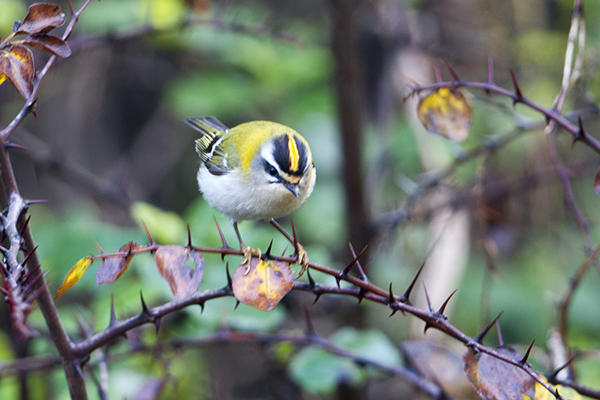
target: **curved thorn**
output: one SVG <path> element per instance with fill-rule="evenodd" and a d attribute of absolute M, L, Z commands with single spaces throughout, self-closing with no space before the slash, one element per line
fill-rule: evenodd
<path fill-rule="evenodd" d="M 455 81 L 461 81 L 460 77 L 458 75 L 454 69 L 453 69 L 449 63 L 445 58 L 441 58 L 441 60 L 444 64 L 450 73 L 453 77 Z"/>
<path fill-rule="evenodd" d="M 523 96 L 517 81 L 514 71 L 510 69 L 511 78 L 514 86 L 515 88 L 515 93 L 516 97 L 513 101 L 513 107 L 517 103 L 523 100 Z"/>
<path fill-rule="evenodd" d="M 556 384 L 556 382 L 552 382 L 557 378 L 558 373 L 570 365 L 574 360 L 577 356 L 577 354 L 571 357 L 567 362 L 550 373 L 545 375 L 548 381 L 548 382 Z"/>
<path fill-rule="evenodd" d="M 395 297 L 392 290 L 392 282 L 390 282 L 389 287 L 389 304 L 393 304 L 391 303 L 395 302 Z"/>
<path fill-rule="evenodd" d="M 425 334 L 426 333 L 428 329 L 432 328 L 433 326 L 427 322 L 425 324 L 423 333 Z"/>
<path fill-rule="evenodd" d="M 110 327 L 114 325 L 116 321 L 116 318 L 114 306 L 114 295 L 115 294 L 111 293 L 111 297 L 110 314 L 110 318 L 108 327 Z"/>
<path fill-rule="evenodd" d="M 393 308 L 391 314 L 387 317 L 390 318 L 398 312 L 398 309 L 397 308 Z"/>
<path fill-rule="evenodd" d="M 531 350 L 535 342 L 535 339 L 534 339 L 528 348 L 524 356 L 523 357 L 518 363 L 522 365 L 526 363 L 528 358 L 529 358 Z"/>
<path fill-rule="evenodd" d="M 358 298 L 358 302 L 357 305 L 361 303 L 364 297 L 364 294 L 367 292 L 362 288 L 360 288 L 359 291 L 357 298 Z"/>
<path fill-rule="evenodd" d="M 404 294 L 400 297 L 400 301 L 406 304 L 410 304 L 410 302 L 409 298 L 412 291 L 415 285 L 417 280 L 421 273 L 424 267 L 425 263 L 426 262 L 423 262 L 417 273 L 411 282 Z"/>
<path fill-rule="evenodd" d="M 203 313 L 204 309 L 204 301 L 203 301 L 199 303 L 199 305 L 201 309 L 201 314 Z"/>
<path fill-rule="evenodd" d="M 430 298 L 427 291 L 425 283 L 423 283 L 423 286 L 425 294 L 428 307 L 429 311 L 432 313 L 434 313 L 434 311 L 432 307 Z"/>
<path fill-rule="evenodd" d="M 316 293 L 315 296 L 315 298 L 312 304 L 313 304 L 313 305 L 317 303 L 317 302 L 320 298 L 321 294 L 320 293 Z"/>
<path fill-rule="evenodd" d="M 188 247 L 191 248 L 192 248 L 192 239 L 190 227 L 189 223 L 187 223 L 187 227 L 188 241 Z"/>
<path fill-rule="evenodd" d="M 492 53 L 488 54 L 488 76 L 487 83 L 493 85 L 493 59 L 491 54 Z M 491 92 L 487 91 L 488 94 Z"/>
<path fill-rule="evenodd" d="M 312 290 L 313 289 L 316 287 L 316 283 L 314 279 L 312 277 L 310 273 L 310 269 L 306 269 L 308 270 L 306 271 L 309 282 L 309 286 Z"/>
<path fill-rule="evenodd" d="M 21 265 L 25 266 L 29 260 L 35 252 L 39 246 L 36 246 L 32 251 L 27 254 L 21 262 Z"/>
<path fill-rule="evenodd" d="M 479 335 L 474 338 L 474 341 L 481 344 L 483 339 L 487 333 L 488 333 L 492 326 L 494 326 L 500 317 L 503 313 L 503 309 L 494 319 L 491 323 L 487 325 L 487 326 Z"/>
<path fill-rule="evenodd" d="M 227 283 L 227 287 L 230 289 L 232 289 L 232 278 L 229 269 L 229 262 L 227 262 L 226 265 L 226 271 Z"/>
<path fill-rule="evenodd" d="M 140 292 L 140 297 L 142 308 L 142 314 L 150 316 L 150 312 L 144 300 L 143 295 L 141 289 Z"/>
<path fill-rule="evenodd" d="M 500 347 L 504 346 L 503 337 L 501 331 L 499 320 L 500 319 L 496 320 L 497 335 L 498 337 L 499 347 Z"/>
<path fill-rule="evenodd" d="M 273 244 L 273 239 L 271 239 L 270 243 L 266 251 L 262 256 L 261 258 L 264 260 L 267 260 L 270 256 Z"/>
<path fill-rule="evenodd" d="M 141 224 L 142 222 L 142 226 L 150 242 L 150 246 L 151 245 L 157 244 L 156 243 L 149 231 L 149 230 L 146 225 L 144 221 L 142 219 Z M 99 247 L 98 245 L 97 247 Z"/>
<path fill-rule="evenodd" d="M 236 303 L 234 307 L 234 310 L 236 310 L 240 304 L 240 301 L 236 299 Z"/>
<path fill-rule="evenodd" d="M 437 314 L 443 317 L 445 317 L 443 313 L 444 313 L 445 309 L 453 295 L 457 292 L 458 289 L 457 289 L 453 291 L 443 303 L 439 309 L 436 313 Z"/>

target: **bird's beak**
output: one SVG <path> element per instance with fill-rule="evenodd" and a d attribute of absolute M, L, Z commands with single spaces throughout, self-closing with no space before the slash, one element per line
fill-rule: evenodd
<path fill-rule="evenodd" d="M 298 185 L 293 183 L 287 182 L 285 182 L 284 185 L 288 190 L 290 190 L 295 197 L 298 198 Z"/>

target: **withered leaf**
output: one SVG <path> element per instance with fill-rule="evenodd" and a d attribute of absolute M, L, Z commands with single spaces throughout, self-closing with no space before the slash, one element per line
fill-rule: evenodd
<path fill-rule="evenodd" d="M 420 120 L 429 132 L 440 135 L 454 141 L 460 142 L 465 139 L 468 135 L 471 122 L 471 106 L 467 100 L 458 89 L 452 88 L 442 88 L 420 99 L 417 109 L 417 113 Z"/>
<path fill-rule="evenodd" d="M 261 259 L 252 258 L 250 262 L 250 268 L 247 270 L 247 264 L 243 263 L 236 270 L 232 278 L 232 287 L 235 298 L 241 302 L 252 306 L 263 311 L 269 311 L 273 309 L 288 292 L 292 289 L 294 281 L 294 276 L 289 265 L 281 262 L 268 262 Z"/>
<path fill-rule="evenodd" d="M 193 250 L 188 247 L 176 245 L 166 245 L 160 247 L 156 252 L 155 257 L 155 261 L 160 274 L 169 283 L 172 293 L 176 299 L 182 299 L 192 296 L 198 289 L 202 281 L 205 263 L 202 253 Z M 195 268 L 191 268 L 187 265 L 188 261 L 193 262 Z"/>
<path fill-rule="evenodd" d="M 35 69 L 33 55 L 30 49 L 21 45 L 13 45 L 9 51 L 0 50 L 0 73 L 6 74 L 6 77 L 24 98 L 28 98 L 33 91 L 35 74 Z"/>
<path fill-rule="evenodd" d="M 535 386 L 535 397 L 531 398 L 530 396 L 524 395 L 522 400 L 555 400 L 556 398 L 553 394 L 542 385 L 536 381 Z M 548 385 L 558 391 L 563 398 L 571 400 L 583 400 L 582 396 L 576 391 L 572 388 L 560 385 L 554 385 L 550 384 Z M 547 379 L 543 376 L 540 378 L 547 383 Z"/>
<path fill-rule="evenodd" d="M 599 169 L 596 174 L 594 180 L 593 187 L 597 194 L 600 194 L 600 169 Z"/>
<path fill-rule="evenodd" d="M 44 3 L 35 3 L 30 6 L 27 14 L 22 23 L 17 24 L 13 27 L 13 31 L 18 34 L 24 33 L 33 34 L 46 33 L 55 28 L 62 26 L 65 21 L 65 15 L 61 10 L 60 6 L 56 4 Z"/>
<path fill-rule="evenodd" d="M 134 255 L 132 251 L 146 247 L 131 241 L 120 248 L 118 252 L 125 255 L 108 257 L 104 258 L 97 271 L 95 282 L 98 285 L 114 282 L 126 271 Z"/>
<path fill-rule="evenodd" d="M 36 35 L 31 35 L 26 37 L 21 43 L 34 47 L 38 49 L 59 57 L 65 58 L 71 56 L 71 50 L 69 46 L 66 42 L 61 39 L 57 37 L 44 34 L 38 34 Z"/>
<path fill-rule="evenodd" d="M 504 400 L 523 399 L 526 395 L 533 399 L 535 394 L 535 381 L 524 371 L 517 367 L 500 360 L 485 353 L 475 353 L 469 350 L 463 357 L 463 369 L 467 377 L 481 398 L 485 400 Z M 509 347 L 501 347 L 496 349 L 500 353 L 517 360 L 523 358 L 518 352 Z"/>
<path fill-rule="evenodd" d="M 74 265 L 68 273 L 57 292 L 55 299 L 56 299 L 78 282 L 86 271 L 93 261 L 92 257 L 88 256 L 81 259 Z"/>

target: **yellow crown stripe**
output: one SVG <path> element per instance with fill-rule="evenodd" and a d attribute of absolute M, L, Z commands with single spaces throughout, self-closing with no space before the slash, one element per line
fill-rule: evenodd
<path fill-rule="evenodd" d="M 295 139 L 292 135 L 288 135 L 288 146 L 290 162 L 290 171 L 296 171 L 298 170 L 299 160 L 299 155 Z"/>

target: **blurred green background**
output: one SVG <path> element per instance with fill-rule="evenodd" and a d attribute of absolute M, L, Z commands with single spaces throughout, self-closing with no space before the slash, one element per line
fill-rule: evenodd
<path fill-rule="evenodd" d="M 525 96 L 550 108 L 560 88 L 573 1 L 412 0 L 357 1 L 353 17 L 360 82 L 360 159 L 351 159 L 343 152 L 345 137 L 334 78 L 340 61 L 332 49 L 337 0 L 238 0 L 106 0 L 92 3 L 81 17 L 69 42 L 75 54 L 54 64 L 38 91 L 37 118 L 26 118 L 12 138 L 29 150 L 10 153 L 22 194 L 29 199 L 47 199 L 48 203 L 31 207 L 31 225 L 51 291 L 55 292 L 68 271 L 80 258 L 97 253 L 92 238 L 110 253 L 131 240 L 146 244 L 142 220 L 160 244 L 186 244 L 188 223 L 196 246 L 221 246 L 213 218 L 217 219 L 231 245 L 237 242 L 227 219 L 209 207 L 199 195 L 195 177 L 199 161 L 194 151 L 195 133 L 182 122 L 186 117 L 214 115 L 230 127 L 251 120 L 273 120 L 295 128 L 310 142 L 318 174 L 316 187 L 309 201 L 292 216 L 300 240 L 313 262 L 341 269 L 351 260 L 348 181 L 361 181 L 368 257 L 370 281 L 386 289 L 391 281 L 400 294 L 426 259 L 425 281 L 435 307 L 456 288 L 448 320 L 472 337 L 500 311 L 504 343 L 526 346 L 536 339 L 536 368 L 550 368 L 544 352 L 549 333 L 557 324 L 555 304 L 585 256 L 585 240 L 564 199 L 549 153 L 543 118 L 531 110 L 476 91 L 464 92 L 474 108 L 470 136 L 460 145 L 426 133 L 415 119 L 416 102 L 402 100 L 411 90 L 404 73 L 421 84 L 435 82 L 434 67 L 450 80 L 439 58 L 446 58 L 463 80 L 486 81 L 489 54 L 493 58 L 496 84 L 511 89 L 509 70 L 514 70 Z M 210 399 L 413 398 L 410 386 L 398 378 L 388 378 L 317 350 L 284 345 L 233 344 L 115 358 L 110 362 L 111 398 L 134 398 L 153 379 L 169 376 L 159 398 Z M 208 335 L 226 327 L 261 332 L 303 332 L 303 306 L 308 308 L 317 332 L 358 352 L 364 351 L 385 363 L 401 364 L 398 347 L 403 341 L 431 339 L 462 349 L 461 345 L 429 330 L 425 336 L 415 318 L 398 314 L 389 319 L 386 307 L 327 295 L 314 305 L 311 294 L 293 292 L 273 311 L 265 314 L 227 298 L 208 302 L 202 314 L 197 306 L 168 316 L 156 338 L 152 325 L 130 332 L 129 341 L 148 343 Z M 86 321 L 96 333 L 108 325 L 111 295 L 120 320 L 140 311 L 140 290 L 150 308 L 173 300 L 167 283 L 160 278 L 151 256 L 139 255 L 122 278 L 110 286 L 95 286 L 93 265 L 81 281 L 56 302 L 69 333 L 79 340 L 77 320 Z M 583 114 L 587 133 L 597 133 L 598 58 L 600 2 L 587 1 L 586 6 L 587 36 L 582 77 L 568 95 L 565 110 Z M 557 141 L 561 157 L 572 168 L 575 199 L 590 222 L 592 244 L 600 238 L 598 198 L 592 187 L 598 156 L 580 144 L 571 149 L 569 133 L 558 132 Z M 577 291 L 569 315 L 569 343 L 576 351 L 600 347 L 600 298 L 598 268 L 591 269 Z M 52 353 L 40 312 L 32 313 L 29 324 L 43 333 L 22 348 L 11 334 L 6 304 L 0 304 L 0 362 L 24 355 Z M 57 367 L 52 373 L 31 373 L 29 399 L 65 399 L 69 396 L 62 371 Z M 247 243 L 264 249 L 274 237 L 274 252 L 282 253 L 288 244 L 265 222 L 243 222 L 240 229 Z M 423 184 L 470 150 L 509 137 L 506 146 L 461 163 L 433 189 Z M 27 11 L 27 1 L 0 0 L 0 36 L 6 37 Z M 0 85 L 0 123 L 4 128 L 24 104 L 13 87 Z M 201 291 L 226 285 L 225 262 L 208 254 Z M 585 385 L 600 387 L 600 363 L 595 359 L 576 362 L 577 377 Z M 0 399 L 20 398 L 18 378 L 0 376 Z M 484 238 L 495 246 L 493 274 L 482 247 Z M 363 176 L 344 176 L 344 164 L 356 161 Z M 129 344 L 124 339 L 111 348 L 111 354 L 126 352 Z M 409 210 L 410 219 L 396 219 L 395 210 Z M 45 54 L 35 53 L 37 69 L 45 63 Z M 92 380 L 88 378 L 90 399 L 97 395 Z M 330 278 L 313 273 L 314 279 L 333 284 Z M 485 343 L 497 346 L 495 333 Z M 280 221 L 289 230 L 289 216 Z"/>

